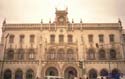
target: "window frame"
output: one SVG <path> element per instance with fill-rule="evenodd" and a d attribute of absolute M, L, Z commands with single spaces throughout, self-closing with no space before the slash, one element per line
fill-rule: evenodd
<path fill-rule="evenodd" d="M 9 38 L 9 43 L 14 43 L 14 38 L 15 36 L 14 35 L 10 35 Z"/>
<path fill-rule="evenodd" d="M 55 43 L 55 36 L 56 35 L 52 34 L 50 36 L 50 43 Z"/>
<path fill-rule="evenodd" d="M 68 43 L 72 43 L 73 41 L 73 35 L 70 34 L 66 37 L 68 37 L 68 41 L 67 39 Z"/>
<path fill-rule="evenodd" d="M 105 35 L 101 34 L 99 36 L 99 41 L 100 43 L 104 43 L 104 36 Z"/>
<path fill-rule="evenodd" d="M 89 43 L 93 43 L 94 41 L 93 40 L 94 36 L 91 34 L 89 34 L 88 37 L 88 41 Z"/>
<path fill-rule="evenodd" d="M 64 35 L 62 34 L 60 35 L 59 36 L 59 43 L 63 43 L 64 41 Z"/>
<path fill-rule="evenodd" d="M 30 41 L 29 39 L 30 43 L 34 43 L 35 41 L 35 35 L 33 34 L 31 35 L 30 36 Z"/>
<path fill-rule="evenodd" d="M 25 36 L 24 35 L 20 35 L 19 43 L 20 41 L 20 43 L 24 43 Z"/>
<path fill-rule="evenodd" d="M 110 43 L 115 42 L 115 35 L 114 34 L 110 34 L 109 37 L 109 41 Z"/>

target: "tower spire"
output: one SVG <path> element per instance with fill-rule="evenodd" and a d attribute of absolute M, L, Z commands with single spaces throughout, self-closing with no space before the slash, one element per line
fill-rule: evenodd
<path fill-rule="evenodd" d="M 74 23 L 74 19 L 72 19 L 72 23 Z"/>
<path fill-rule="evenodd" d="M 41 25 L 43 23 L 43 19 L 41 19 Z"/>
<path fill-rule="evenodd" d="M 6 23 L 6 17 L 3 22 L 3 25 L 7 24 Z"/>
<path fill-rule="evenodd" d="M 82 19 L 80 19 L 80 23 L 83 23 Z"/>
<path fill-rule="evenodd" d="M 122 23 L 120 18 L 118 18 L 118 22 L 122 27 Z"/>

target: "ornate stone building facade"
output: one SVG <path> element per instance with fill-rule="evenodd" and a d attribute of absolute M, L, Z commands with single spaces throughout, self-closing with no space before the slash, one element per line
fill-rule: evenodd
<path fill-rule="evenodd" d="M 2 66 L 1 65 L 2 77 L 4 79 L 34 79 L 37 77 L 42 79 L 46 77 L 47 76 L 58 76 L 62 77 L 66 79 L 72 79 L 75 77 L 82 77 L 86 75 L 89 79 L 96 78 L 99 76 L 108 76 L 109 73 L 114 74 L 121 73 L 125 73 L 125 67 L 124 69 L 125 64 L 124 60 L 125 56 L 123 51 L 123 46 L 121 43 L 122 28 L 120 20 L 118 23 L 84 23 L 81 19 L 80 23 L 74 23 L 74 21 L 70 22 L 68 20 L 68 14 L 67 10 L 56 10 L 56 15 L 55 20 L 54 22 L 44 23 L 41 20 L 41 23 L 33 24 L 10 24 L 6 23 L 6 21 L 3 22 L 2 33 L 2 43 L 4 46 L 4 62 L 0 62 Z"/>

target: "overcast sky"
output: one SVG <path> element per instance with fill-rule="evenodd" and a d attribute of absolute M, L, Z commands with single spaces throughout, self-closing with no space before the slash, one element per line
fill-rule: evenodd
<path fill-rule="evenodd" d="M 32 23 L 30 22 L 39 23 L 42 18 L 44 22 L 48 22 L 50 19 L 53 20 L 54 20 L 55 16 L 55 8 L 62 9 L 66 9 L 64 8 L 68 7 L 68 14 L 70 22 L 73 17 L 75 22 L 79 22 L 80 19 L 83 19 L 83 22 L 117 22 L 119 17 L 120 18 L 121 18 L 122 23 L 123 21 L 123 26 L 125 26 L 125 0 L 0 0 L 0 22 L 2 22 L 4 18 L 6 18 L 8 23 L 23 23 L 21 22 L 28 23 Z"/>

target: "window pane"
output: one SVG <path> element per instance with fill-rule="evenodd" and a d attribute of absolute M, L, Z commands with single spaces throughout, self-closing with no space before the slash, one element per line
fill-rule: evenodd
<path fill-rule="evenodd" d="M 73 39 L 72 35 L 68 35 L 68 43 L 72 43 Z"/>
<path fill-rule="evenodd" d="M 95 53 L 94 49 L 89 49 L 87 55 L 89 60 L 90 59 L 95 59 Z"/>
<path fill-rule="evenodd" d="M 102 48 L 99 52 L 99 59 L 105 59 L 106 57 L 105 52 Z"/>
<path fill-rule="evenodd" d="M 59 35 L 59 42 L 64 42 L 64 35 Z"/>
<path fill-rule="evenodd" d="M 9 60 L 13 60 L 14 58 L 14 50 L 8 50 L 7 55 L 6 59 L 7 58 Z"/>
<path fill-rule="evenodd" d="M 29 59 L 34 59 L 34 53 L 29 53 Z"/>
<path fill-rule="evenodd" d="M 34 35 L 30 35 L 30 43 L 34 43 L 35 36 Z"/>
<path fill-rule="evenodd" d="M 11 70 L 8 69 L 4 71 L 4 75 L 3 79 L 12 79 L 12 74 Z"/>
<path fill-rule="evenodd" d="M 116 59 L 116 51 L 112 49 L 110 51 L 110 59 Z"/>
<path fill-rule="evenodd" d="M 88 35 L 88 40 L 90 43 L 93 42 L 93 35 Z"/>
<path fill-rule="evenodd" d="M 9 39 L 9 43 L 14 43 L 14 35 L 10 35 Z"/>
<path fill-rule="evenodd" d="M 54 49 L 50 49 L 48 53 L 47 54 L 47 60 L 55 60 L 56 58 L 56 53 Z"/>
<path fill-rule="evenodd" d="M 34 78 L 34 74 L 33 70 L 28 70 L 26 73 L 26 79 L 33 79 Z"/>
<path fill-rule="evenodd" d="M 53 43 L 55 42 L 55 35 L 50 35 L 50 42 Z"/>
<path fill-rule="evenodd" d="M 109 37 L 110 42 L 114 42 L 114 35 L 112 34 L 110 34 Z"/>
<path fill-rule="evenodd" d="M 18 58 L 19 60 L 23 60 L 24 58 L 24 50 L 23 49 L 19 49 L 18 54 Z"/>
<path fill-rule="evenodd" d="M 20 35 L 20 43 L 24 43 L 24 35 Z"/>
<path fill-rule="evenodd" d="M 64 50 L 63 49 L 59 49 L 57 53 L 57 59 L 60 60 L 64 60 L 65 59 L 64 54 Z"/>
<path fill-rule="evenodd" d="M 23 79 L 23 74 L 22 70 L 17 70 L 15 73 L 15 79 Z"/>
<path fill-rule="evenodd" d="M 122 34 L 122 40 L 125 44 L 125 34 Z"/>
<path fill-rule="evenodd" d="M 67 52 L 67 60 L 71 60 L 69 61 L 74 60 L 75 60 L 74 51 L 72 49 L 68 49 Z"/>
<path fill-rule="evenodd" d="M 104 42 L 104 35 L 99 35 L 99 42 L 102 43 Z"/>

